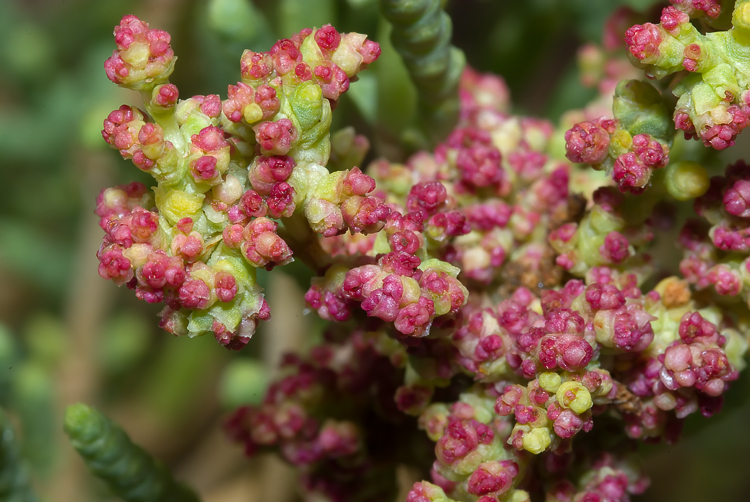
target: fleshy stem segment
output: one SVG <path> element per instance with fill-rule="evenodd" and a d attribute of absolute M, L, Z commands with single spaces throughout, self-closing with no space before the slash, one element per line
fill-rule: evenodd
<path fill-rule="evenodd" d="M 462 51 L 451 44 L 452 24 L 450 17 L 442 8 L 440 0 L 380 0 L 379 4 L 382 13 L 393 26 L 391 37 L 392 43 L 403 59 L 412 80 L 417 87 L 419 99 L 418 106 L 420 123 L 428 139 L 433 146 L 443 140 L 456 125 L 459 111 L 458 84 L 465 65 L 465 57 Z"/>
<path fill-rule="evenodd" d="M 28 470 L 21 460 L 16 435 L 7 416 L 4 411 L 0 408 L 0 499 L 9 502 L 37 502 L 38 499 L 31 489 Z"/>
<path fill-rule="evenodd" d="M 198 497 L 188 488 L 176 481 L 166 467 L 159 463 L 146 452 L 132 442 L 124 431 L 98 410 L 83 404 L 79 403 L 67 407 L 64 422 L 64 430 L 68 435 L 72 444 L 93 474 L 105 482 L 113 492 L 127 502 L 199 502 Z"/>

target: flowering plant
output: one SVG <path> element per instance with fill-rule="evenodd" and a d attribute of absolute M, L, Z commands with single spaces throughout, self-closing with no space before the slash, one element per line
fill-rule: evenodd
<path fill-rule="evenodd" d="M 649 486 L 634 451 L 639 442 L 677 441 L 685 418 L 694 413 L 712 416 L 747 363 L 750 272 L 750 166 L 741 159 L 719 169 L 690 140 L 717 151 L 730 148 L 750 121 L 750 85 L 747 55 L 750 44 L 750 1 L 670 0 L 657 23 L 634 24 L 634 12 L 621 8 L 610 18 L 602 47 L 589 45 L 579 51 L 585 84 L 598 86 L 599 96 L 582 109 L 568 111 L 559 123 L 511 114 L 508 89 L 501 78 L 465 67 L 462 53 L 450 44 L 450 22 L 437 1 L 380 1 L 382 12 L 393 25 L 392 38 L 419 92 L 420 119 L 414 128 L 418 150 L 402 162 L 380 158 L 363 167 L 369 141 L 347 129 L 331 134 L 332 118 L 344 94 L 381 55 L 380 45 L 359 33 L 341 33 L 330 25 L 305 29 L 275 43 L 267 53 L 245 50 L 240 59 L 241 81 L 229 85 L 225 99 L 216 93 L 182 99 L 169 79 L 176 62 L 169 34 L 127 15 L 115 29 L 116 50 L 104 65 L 109 80 L 142 95 L 145 109 L 124 105 L 107 116 L 102 134 L 107 143 L 154 179 L 154 187 L 133 183 L 102 190 L 95 209 L 105 236 L 98 254 L 100 276 L 131 289 L 147 303 L 164 303 L 159 326 L 174 335 L 211 336 L 228 349 L 242 350 L 262 321 L 286 311 L 266 301 L 256 273 L 301 261 L 313 272 L 305 297 L 310 314 L 327 321 L 322 342 L 306 354 L 288 354 L 261 404 L 240 407 L 226 420 L 227 435 L 249 454 L 271 449 L 298 468 L 305 500 L 357 501 L 393 500 L 398 466 L 408 465 L 420 475 L 405 497 L 408 502 L 493 501 L 626 501 Z M 68 410 L 66 429 L 77 447 L 126 500 L 193 500 L 195 496 L 158 467 L 94 410 L 79 405 Z M 111 436 L 129 452 L 127 463 L 151 475 L 118 474 L 96 438 Z"/>

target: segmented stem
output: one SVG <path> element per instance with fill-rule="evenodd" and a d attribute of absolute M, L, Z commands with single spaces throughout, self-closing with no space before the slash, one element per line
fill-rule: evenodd
<path fill-rule="evenodd" d="M 16 435 L 6 414 L 0 408 L 0 500 L 11 502 L 37 502 L 38 498 L 31 490 L 28 470 L 25 464 L 21 460 Z"/>
<path fill-rule="evenodd" d="M 461 50 L 451 45 L 452 23 L 448 14 L 442 9 L 440 0 L 379 0 L 380 9 L 385 17 L 393 26 L 391 37 L 392 43 L 401 56 L 418 91 L 420 120 L 425 131 L 433 144 L 443 139 L 456 124 L 459 110 L 458 85 L 465 63 L 465 56 Z"/>
<path fill-rule="evenodd" d="M 99 411 L 86 405 L 79 403 L 68 407 L 65 415 L 64 428 L 72 444 L 83 458 L 92 473 L 107 483 L 112 491 L 127 502 L 199 502 L 197 496 L 188 488 L 178 483 L 167 469 L 137 445 L 133 444 L 125 432 Z"/>

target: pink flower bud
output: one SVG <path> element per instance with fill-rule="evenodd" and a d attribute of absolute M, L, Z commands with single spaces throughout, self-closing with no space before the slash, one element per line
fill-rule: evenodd
<path fill-rule="evenodd" d="M 280 105 L 280 101 L 277 95 L 276 89 L 266 84 L 256 87 L 254 100 L 260 107 L 262 111 L 262 116 L 263 120 L 267 120 L 272 117 L 278 112 Z"/>
<path fill-rule="evenodd" d="M 350 270 L 346 275 L 342 288 L 342 294 L 345 298 L 360 301 L 370 296 L 375 287 L 373 285 L 381 275 L 381 269 L 375 265 L 364 265 Z"/>
<path fill-rule="evenodd" d="M 750 124 L 750 116 L 742 109 L 736 105 L 730 105 L 726 111 L 731 117 L 731 121 L 727 123 L 715 124 L 710 121 L 703 127 L 699 133 L 700 137 L 706 146 L 710 146 L 717 150 L 722 150 L 735 144 L 734 138 L 745 128 Z"/>
<path fill-rule="evenodd" d="M 210 300 L 210 291 L 208 285 L 201 279 L 189 279 L 179 288 L 179 298 L 180 302 L 184 307 L 192 309 L 201 309 L 207 307 Z"/>
<path fill-rule="evenodd" d="M 217 166 L 217 159 L 213 156 L 207 155 L 199 157 L 199 158 L 191 163 L 191 173 L 194 179 L 198 182 L 203 182 L 216 179 L 218 175 Z"/>
<path fill-rule="evenodd" d="M 393 322 L 396 318 L 399 312 L 399 304 L 403 290 L 400 280 L 395 279 L 398 283 L 397 287 L 384 288 L 373 291 L 361 304 L 362 309 L 366 311 L 368 316 L 377 317 L 387 322 Z"/>
<path fill-rule="evenodd" d="M 232 249 L 239 247 L 243 240 L 244 229 L 243 225 L 235 224 L 230 226 L 225 227 L 223 231 L 223 238 L 224 244 L 228 247 Z"/>
<path fill-rule="evenodd" d="M 106 60 L 104 64 L 105 71 L 108 79 L 115 83 L 119 84 L 123 81 L 131 74 L 128 66 L 117 54 L 113 53 L 113 56 Z"/>
<path fill-rule="evenodd" d="M 709 283 L 714 285 L 717 293 L 721 295 L 734 296 L 739 294 L 743 287 L 741 278 L 738 273 L 731 269 L 725 265 L 722 264 L 712 267 L 709 271 L 706 278 Z"/>
<path fill-rule="evenodd" d="M 231 121 L 236 123 L 241 121 L 244 118 L 245 108 L 254 103 L 255 97 L 255 90 L 249 85 L 241 82 L 236 85 L 228 85 L 228 99 L 223 102 L 222 108 L 225 116 Z"/>
<path fill-rule="evenodd" d="M 417 302 L 408 305 L 400 310 L 394 323 L 394 325 L 398 331 L 404 334 L 414 336 L 422 336 L 429 327 L 429 324 L 434 313 L 434 305 L 432 300 L 422 296 Z"/>
<path fill-rule="evenodd" d="M 314 68 L 314 81 L 321 87 L 324 97 L 330 100 L 335 101 L 344 93 L 348 91 L 350 84 L 350 80 L 346 73 L 334 63 L 329 61 L 325 61 Z"/>
<path fill-rule="evenodd" d="M 632 147 L 633 151 L 646 166 L 656 169 L 666 166 L 669 161 L 668 149 L 658 141 L 647 134 L 640 134 L 633 136 Z"/>
<path fill-rule="evenodd" d="M 162 30 L 148 29 L 148 24 L 141 21 L 135 16 L 129 15 L 123 17 L 119 25 L 115 29 L 115 39 L 117 47 L 112 56 L 105 63 L 105 68 L 108 78 L 115 83 L 128 87 L 151 83 L 158 77 L 164 79 L 171 70 L 171 66 L 174 54 L 170 45 L 170 35 Z M 134 49 L 133 45 L 139 46 Z"/>
<path fill-rule="evenodd" d="M 257 81 L 264 80 L 272 74 L 273 70 L 273 62 L 270 54 L 265 52 L 257 53 L 249 50 L 245 50 L 242 55 L 241 60 L 241 73 L 243 81 Z"/>
<path fill-rule="evenodd" d="M 501 462 L 488 462 L 481 464 L 471 475 L 468 480 L 467 491 L 474 495 L 485 495 L 492 494 L 492 497 L 487 497 L 491 500 L 497 500 L 497 497 L 506 492 L 511 486 L 514 477 L 518 472 L 517 467 L 514 469 L 506 464 L 515 464 L 509 461 Z"/>
<path fill-rule="evenodd" d="M 158 124 L 152 123 L 145 123 L 140 129 L 138 133 L 138 142 L 143 146 L 161 145 L 164 141 L 162 128 Z"/>
<path fill-rule="evenodd" d="M 579 123 L 565 133 L 566 149 L 566 157 L 573 162 L 580 163 L 586 163 L 594 165 L 601 164 L 607 158 L 610 141 L 610 135 L 615 132 L 616 124 L 614 120 L 603 117 L 594 121 Z"/>
<path fill-rule="evenodd" d="M 637 157 L 635 153 L 629 152 L 619 156 L 615 162 L 613 172 L 613 178 L 618 184 L 621 191 L 637 194 L 641 193 L 645 188 L 651 176 L 651 170 Z"/>
<path fill-rule="evenodd" d="M 207 116 L 212 118 L 219 117 L 221 113 L 222 109 L 222 105 L 220 97 L 221 96 L 213 94 L 215 95 L 208 95 L 204 97 L 200 106 L 200 111 Z"/>
<path fill-rule="evenodd" d="M 665 352 L 664 366 L 669 370 L 677 372 L 681 372 L 687 370 L 693 362 L 692 353 L 689 346 L 685 345 L 679 345 L 668 347 Z"/>
<path fill-rule="evenodd" d="M 503 228 L 507 226 L 514 209 L 503 201 L 494 201 L 492 202 L 472 205 L 464 209 L 466 215 L 473 228 L 481 230 L 490 230 L 495 227 Z"/>
<path fill-rule="evenodd" d="M 102 278 L 111 280 L 119 285 L 129 282 L 134 276 L 130 261 L 122 255 L 122 248 L 116 245 L 112 245 L 100 250 L 96 255 L 100 262 L 98 270 L 99 274 Z"/>
<path fill-rule="evenodd" d="M 414 270 L 420 265 L 421 261 L 417 256 L 404 252 L 394 251 L 383 256 L 379 259 L 379 263 L 385 272 L 401 275 L 411 276 L 414 274 Z"/>
<path fill-rule="evenodd" d="M 341 206 L 341 214 L 344 220 L 353 233 L 363 233 L 365 234 L 379 232 L 383 227 L 385 222 L 391 211 L 389 207 L 384 204 L 382 199 L 373 196 L 367 197 L 352 196 L 345 200 Z"/>
<path fill-rule="evenodd" d="M 599 249 L 600 254 L 606 261 L 617 264 L 624 262 L 630 255 L 629 242 L 621 233 L 614 231 L 608 233 Z"/>
<path fill-rule="evenodd" d="M 362 68 L 374 62 L 382 54 L 382 50 L 379 44 L 371 40 L 366 39 L 359 50 L 359 51 L 363 58 L 363 63 L 361 67 Z"/>
<path fill-rule="evenodd" d="M 245 227 L 244 234 L 245 239 L 241 245 L 242 252 L 246 259 L 254 266 L 259 267 L 264 266 L 270 269 L 277 265 L 283 265 L 291 261 L 292 251 L 283 239 L 276 234 L 277 224 L 268 218 L 256 218 Z"/>
<path fill-rule="evenodd" d="M 317 438 L 317 444 L 324 453 L 330 458 L 337 458 L 350 456 L 356 453 L 360 447 L 360 435 L 355 425 L 350 422 L 336 422 L 330 421 L 321 428 Z"/>
<path fill-rule="evenodd" d="M 263 122 L 257 125 L 253 128 L 255 132 L 256 140 L 263 150 L 265 155 L 285 155 L 291 149 L 292 145 L 297 139 L 297 131 L 290 119 L 281 119 L 276 122 Z"/>
<path fill-rule="evenodd" d="M 206 153 L 215 152 L 229 147 L 229 143 L 225 140 L 223 130 L 215 126 L 207 126 L 200 131 L 197 135 L 192 135 L 191 140 L 192 144 L 197 148 Z"/>
<path fill-rule="evenodd" d="M 130 215 L 122 220 L 129 228 L 132 239 L 136 242 L 148 242 L 158 229 L 158 215 L 140 207 L 136 206 Z"/>
<path fill-rule="evenodd" d="M 724 194 L 723 203 L 726 211 L 731 214 L 742 218 L 746 218 L 750 217 L 750 181 L 744 180 L 745 179 L 736 181 Z"/>
<path fill-rule="evenodd" d="M 176 105 L 179 95 L 178 88 L 173 84 L 164 84 L 166 85 L 161 85 L 154 88 L 152 100 L 153 104 L 162 108 L 168 108 Z"/>
<path fill-rule="evenodd" d="M 297 63 L 302 62 L 302 56 L 294 42 L 288 39 L 281 39 L 274 44 L 270 51 L 274 67 L 274 68 L 279 75 L 284 75 L 293 70 Z"/>
<path fill-rule="evenodd" d="M 355 167 L 349 171 L 344 178 L 342 184 L 344 194 L 351 195 L 363 196 L 375 190 L 376 186 L 375 180 L 371 177 L 361 172 L 361 170 L 357 167 Z"/>
<path fill-rule="evenodd" d="M 696 338 L 714 338 L 717 334 L 717 330 L 714 324 L 706 320 L 697 312 L 686 312 L 681 319 L 679 327 L 679 333 L 680 337 L 684 343 L 693 343 Z"/>
<path fill-rule="evenodd" d="M 433 239 L 440 240 L 441 236 L 448 237 L 454 237 L 467 234 L 471 231 L 471 226 L 464 215 L 456 211 L 450 211 L 448 212 L 441 212 L 431 216 L 428 222 L 428 231 Z"/>
<path fill-rule="evenodd" d="M 585 298 L 594 310 L 606 310 L 619 308 L 625 304 L 625 299 L 622 293 L 615 285 L 595 283 L 586 288 Z"/>
<path fill-rule="evenodd" d="M 480 443 L 477 427 L 471 423 L 475 421 L 462 420 L 458 420 L 451 418 L 443 436 L 438 441 L 436 447 L 436 454 L 439 461 L 446 465 L 450 465 L 457 461 L 459 461 L 477 448 Z M 493 435 L 492 431 L 488 430 L 488 435 Z"/>
<path fill-rule="evenodd" d="M 442 490 L 425 482 L 416 482 L 407 495 L 406 502 L 438 502 L 445 499 L 445 495 Z"/>
<path fill-rule="evenodd" d="M 433 394 L 433 390 L 431 387 L 416 385 L 401 385 L 396 391 L 394 398 L 397 407 L 401 412 L 413 415 L 420 413 L 428 405 Z"/>
<path fill-rule="evenodd" d="M 275 218 L 290 217 L 293 213 L 295 209 L 294 196 L 294 188 L 286 182 L 280 182 L 273 185 L 266 200 L 269 215 Z"/>
<path fill-rule="evenodd" d="M 401 232 L 397 232 L 389 237 L 389 242 L 392 250 L 399 253 L 415 254 L 422 244 L 416 233 L 408 230 Z"/>
<path fill-rule="evenodd" d="M 149 257 L 149 261 L 141 268 L 139 279 L 149 287 L 155 289 L 159 289 L 165 286 L 167 282 L 166 272 L 167 270 L 167 263 L 157 254 Z"/>
<path fill-rule="evenodd" d="M 662 34 L 658 26 L 651 23 L 647 23 L 643 25 L 636 25 L 628 29 L 625 34 L 625 41 L 628 47 L 629 52 L 639 60 L 648 64 L 654 63 L 660 54 L 659 47 L 662 41 Z"/>
<path fill-rule="evenodd" d="M 621 309 L 615 315 L 613 325 L 613 341 L 616 346 L 627 351 L 640 351 L 647 347 L 653 339 L 654 335 L 650 321 L 654 318 L 650 315 L 641 309 L 636 305 L 632 305 L 633 308 L 625 309 Z"/>
<path fill-rule="evenodd" d="M 180 234 L 176 234 L 173 239 L 171 245 L 171 250 L 173 255 L 180 255 L 190 262 L 195 261 L 204 250 L 204 244 L 202 235 L 196 231 L 191 231 L 188 235 Z"/>
<path fill-rule="evenodd" d="M 215 281 L 215 286 L 216 294 L 220 301 L 225 302 L 231 301 L 237 293 L 238 287 L 234 276 L 228 272 L 221 271 L 216 274 Z"/>
<path fill-rule="evenodd" d="M 254 190 L 248 190 L 240 197 L 240 206 L 247 217 L 261 217 L 266 215 L 268 209 L 265 201 L 261 195 Z"/>
<path fill-rule="evenodd" d="M 125 15 L 121 20 L 119 25 L 115 27 L 114 31 L 115 41 L 119 49 L 124 50 L 128 49 L 131 43 L 135 41 L 137 37 L 143 36 L 148 30 L 148 24 L 142 21 L 134 15 Z"/>
<path fill-rule="evenodd" d="M 248 174 L 248 178 L 255 190 L 264 195 L 268 195 L 274 185 L 278 182 L 286 181 L 292 173 L 293 169 L 296 164 L 292 158 L 284 155 L 278 156 L 258 156 L 250 167 Z"/>
<path fill-rule="evenodd" d="M 674 36 L 678 35 L 680 26 L 681 26 L 689 22 L 689 16 L 685 13 L 671 6 L 670 6 L 663 9 L 661 14 L 660 21 L 664 29 Z"/>
<path fill-rule="evenodd" d="M 411 188 L 407 201 L 407 209 L 411 211 L 419 209 L 424 209 L 430 215 L 439 210 L 447 199 L 447 192 L 443 184 L 439 182 L 428 182 L 415 185 Z"/>
<path fill-rule="evenodd" d="M 477 145 L 469 148 L 464 148 L 460 149 L 456 161 L 456 167 L 459 169 L 462 181 L 469 186 L 478 187 L 485 187 L 503 182 L 507 178 L 501 166 L 501 155 L 497 148 L 481 146 Z"/>

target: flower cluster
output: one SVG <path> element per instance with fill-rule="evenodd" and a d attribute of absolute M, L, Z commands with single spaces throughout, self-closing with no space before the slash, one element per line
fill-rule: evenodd
<path fill-rule="evenodd" d="M 168 81 L 175 62 L 169 35 L 127 15 L 115 29 L 116 50 L 104 65 L 109 79 L 122 86 L 142 92 L 146 111 L 124 105 L 107 117 L 102 134 L 108 144 L 157 181 L 152 194 L 140 183 L 103 190 L 98 200 L 97 214 L 106 233 L 99 255 L 101 276 L 135 289 L 138 297 L 150 303 L 165 303 L 161 325 L 169 332 L 194 336 L 212 332 L 220 343 L 234 350 L 246 345 L 258 322 L 271 316 L 256 279 L 256 269 L 286 265 L 297 254 L 313 263 L 323 255 L 312 232 L 331 237 L 346 231 L 368 233 L 381 229 L 391 210 L 372 194 L 376 183 L 356 167 L 333 173 L 325 168 L 331 153 L 330 128 L 332 110 L 355 76 L 380 55 L 379 45 L 356 33 L 342 34 L 329 25 L 316 30 L 307 29 L 274 45 L 268 53 L 244 52 L 241 59 L 242 81 L 228 87 L 228 97 L 223 101 L 219 95 L 196 96 L 179 101 L 177 87 Z M 361 158 L 362 146 L 353 149 L 354 159 Z"/>
<path fill-rule="evenodd" d="M 247 455 L 262 449 L 278 448 L 285 460 L 299 468 L 306 492 L 323 500 L 341 501 L 386 500 L 396 488 L 393 480 L 397 464 L 413 456 L 428 452 L 428 444 L 407 439 L 412 430 L 411 425 L 405 423 L 393 400 L 393 395 L 403 376 L 404 349 L 387 341 L 383 334 L 367 334 L 361 330 L 351 333 L 330 329 L 326 334 L 326 343 L 315 347 L 306 360 L 289 353 L 281 363 L 282 376 L 269 387 L 265 399 L 258 407 L 241 407 L 227 419 L 226 430 L 233 441 L 243 444 Z M 386 444 L 369 434 L 368 428 L 376 428 L 393 439 L 400 437 L 405 441 L 401 448 Z"/>
<path fill-rule="evenodd" d="M 726 168 L 725 175 L 711 178 L 710 187 L 706 193 L 695 201 L 695 212 L 705 220 L 691 219 L 684 225 L 680 234 L 680 240 L 684 250 L 684 257 L 680 264 L 680 269 L 686 278 L 698 289 L 712 288 L 719 296 L 740 296 L 747 302 L 749 298 L 747 284 L 750 261 L 750 229 L 748 225 L 744 195 L 750 179 L 750 167 L 743 161 L 739 161 Z"/>
<path fill-rule="evenodd" d="M 313 281 L 305 300 L 321 317 L 353 332 L 350 343 L 363 339 L 378 341 L 367 346 L 398 373 L 390 402 L 404 415 L 417 416 L 419 426 L 434 443 L 434 461 L 418 463 L 426 480 L 413 485 L 407 501 L 527 501 L 544 495 L 549 500 L 629 500 L 629 495 L 641 493 L 649 484 L 628 455 L 635 441 L 677 440 L 683 419 L 695 411 L 707 416 L 719 411 L 723 396 L 745 365 L 747 338 L 733 326 L 731 312 L 695 300 L 688 278 L 668 277 L 649 290 L 642 287 L 661 267 L 646 251 L 657 238 L 651 223 L 631 217 L 632 199 L 644 190 L 619 190 L 602 180 L 583 181 L 593 194 L 587 206 L 571 190 L 571 178 L 585 180 L 590 170 L 580 170 L 551 154 L 553 127 L 545 122 L 508 115 L 499 104 L 485 104 L 488 92 L 501 98 L 503 85 L 469 75 L 462 90 L 462 119 L 455 131 L 432 153 L 418 152 L 404 164 L 376 160 L 369 168 L 390 212 L 381 231 L 374 235 L 343 234 L 323 239 L 322 245 L 333 255 L 333 264 Z M 629 81 L 618 88 L 619 122 L 632 130 L 659 123 L 658 134 L 667 138 L 661 104 L 637 118 L 638 97 L 659 95 L 653 88 Z M 743 215 L 744 171 L 737 167 L 697 202 L 700 214 L 714 210 L 708 201 L 727 204 L 735 214 Z M 272 390 L 273 406 L 236 412 L 244 425 L 244 441 L 269 429 L 267 416 L 283 405 Z M 611 433 L 612 426 L 621 430 L 621 445 L 606 453 L 590 448 L 597 440 L 581 442 L 578 437 Z M 322 430 L 318 424 L 305 433 L 315 443 Z M 334 407 L 317 410 L 329 419 L 339 416 Z M 388 443 L 396 449 L 402 440 L 394 434 Z M 283 443 L 278 443 L 283 456 L 294 450 Z M 630 133 L 618 124 L 612 135 Z"/>
<path fill-rule="evenodd" d="M 743 64 L 734 55 L 746 52 L 749 44 L 750 10 L 745 0 L 736 1 L 731 17 L 731 26 L 717 26 L 712 20 L 718 21 L 723 7 L 718 1 L 672 0 L 673 5 L 663 9 L 659 24 L 646 23 L 629 28 L 625 36 L 631 61 L 651 78 L 660 78 L 684 70 L 690 73 L 673 91 L 678 100 L 674 112 L 674 126 L 684 132 L 686 138 L 700 139 L 706 146 L 721 150 L 733 145 L 738 134 L 750 124 L 750 94 Z M 691 22 L 691 18 L 700 18 L 717 27 L 719 31 L 703 34 Z"/>
<path fill-rule="evenodd" d="M 605 116 L 589 121 L 578 123 L 565 133 L 566 149 L 566 157 L 572 162 L 589 164 L 596 169 L 606 169 L 621 191 L 637 194 L 646 189 L 655 170 L 665 167 L 669 162 L 669 147 L 671 143 L 667 110 L 658 91 L 648 84 L 635 80 L 619 82 L 615 90 L 613 105 L 614 119 Z"/>
<path fill-rule="evenodd" d="M 570 127 L 509 113 L 507 88 L 501 78 L 466 70 L 461 80 L 459 123 L 431 152 L 419 151 L 401 163 L 379 159 L 360 169 L 368 143 L 350 128 L 330 137 L 331 112 L 358 72 L 378 58 L 380 48 L 360 34 L 340 34 L 330 26 L 301 32 L 276 44 L 268 53 L 244 52 L 241 62 L 242 81 L 229 86 L 226 101 L 213 94 L 179 101 L 177 88 L 167 81 L 174 62 L 167 35 L 128 15 L 116 30 L 117 51 L 105 66 L 112 81 L 143 93 L 146 111 L 123 105 L 105 120 L 103 136 L 110 145 L 157 181 L 152 193 L 138 183 L 103 190 L 96 213 L 106 234 L 99 255 L 101 276 L 133 288 L 142 300 L 165 303 L 161 325 L 173 334 L 213 334 L 225 346 L 239 350 L 270 311 L 255 278 L 256 268 L 273 269 L 299 257 L 314 273 L 305 297 L 310 312 L 331 323 L 309 355 L 288 355 L 261 405 L 240 408 L 226 421 L 229 436 L 249 453 L 273 448 L 301 470 L 301 487 L 315 500 L 348 501 L 388 500 L 396 493 L 396 466 L 407 464 L 422 476 L 407 495 L 408 502 L 628 501 L 649 485 L 631 454 L 638 441 L 675 441 L 688 414 L 713 415 L 745 364 L 750 276 L 750 167 L 741 160 L 713 178 L 676 143 L 669 96 L 616 65 L 590 80 L 615 94 L 571 115 L 587 119 Z M 659 25 L 636 25 L 624 35 L 630 57 L 656 78 L 684 69 L 691 73 L 676 86 L 676 125 L 718 149 L 729 146 L 744 125 L 746 82 L 731 54 L 741 54 L 750 24 L 750 2 L 737 1 L 729 31 L 722 31 L 722 4 L 708 0 L 672 0 Z M 605 51 L 615 55 L 619 44 L 608 39 L 630 16 L 621 9 L 608 24 Z M 703 36 L 690 21 L 690 17 L 719 31 Z M 586 65 L 607 68 L 590 53 Z M 606 100 L 613 112 L 599 113 Z"/>

